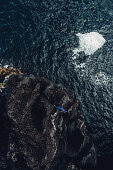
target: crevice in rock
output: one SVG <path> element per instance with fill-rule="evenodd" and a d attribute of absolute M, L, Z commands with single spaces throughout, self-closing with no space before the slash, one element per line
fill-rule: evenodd
<path fill-rule="evenodd" d="M 31 114 L 34 127 L 38 129 L 38 131 L 43 131 L 44 126 L 43 121 L 46 115 L 46 109 L 45 111 L 43 100 L 42 102 L 41 97 L 38 97 L 35 101 L 32 107 Z"/>

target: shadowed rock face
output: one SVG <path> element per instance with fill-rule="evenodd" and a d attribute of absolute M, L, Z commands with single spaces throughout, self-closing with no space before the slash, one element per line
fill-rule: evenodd
<path fill-rule="evenodd" d="M 48 169 L 54 170 L 57 169 L 76 169 L 81 167 L 92 166 L 96 164 L 96 152 L 95 148 L 93 144 L 87 135 L 87 131 L 83 119 L 83 117 L 80 113 L 80 103 L 74 99 L 72 95 L 64 88 L 58 85 L 56 85 L 50 81 L 44 78 L 37 78 L 32 75 L 28 76 L 22 75 L 15 75 L 10 78 L 8 82 L 9 89 L 9 93 L 7 101 L 7 113 L 11 121 L 11 129 L 9 139 L 9 148 L 8 157 L 14 163 L 18 162 L 20 155 L 22 159 L 26 161 L 28 167 L 34 170 L 41 169 L 47 170 Z M 64 112 L 55 108 L 60 105 L 68 112 Z"/>

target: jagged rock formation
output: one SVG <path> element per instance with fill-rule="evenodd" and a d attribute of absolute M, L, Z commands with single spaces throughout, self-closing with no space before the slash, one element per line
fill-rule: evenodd
<path fill-rule="evenodd" d="M 22 74 L 20 70 L 18 69 L 16 69 L 12 67 L 8 68 L 0 68 L 0 170 L 5 169 L 11 170 L 10 169 L 9 163 L 7 157 L 8 147 L 9 135 L 10 129 L 10 125 L 9 120 L 7 116 L 7 108 L 6 104 L 7 98 L 7 92 L 6 83 L 10 76 L 14 74 Z"/>
<path fill-rule="evenodd" d="M 91 140 L 89 139 L 83 117 L 80 112 L 80 103 L 76 100 L 73 97 L 66 89 L 60 86 L 55 84 L 48 80 L 44 78 L 37 78 L 32 75 L 28 76 L 22 75 L 16 75 L 10 77 L 7 88 L 9 89 L 7 101 L 7 114 L 10 119 L 10 124 L 11 124 L 9 136 L 9 150 L 7 155 L 8 159 L 12 161 L 11 166 L 15 165 L 18 170 L 20 158 L 26 165 L 27 163 L 27 169 L 40 170 L 69 170 L 73 169 L 77 170 L 88 166 L 92 166 L 96 164 L 96 150 Z M 54 106 L 58 106 L 61 105 L 67 112 L 60 111 Z M 26 169 L 25 167 L 22 169 Z"/>

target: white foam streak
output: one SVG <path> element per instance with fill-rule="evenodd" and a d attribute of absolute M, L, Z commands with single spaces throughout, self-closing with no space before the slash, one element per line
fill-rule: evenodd
<path fill-rule="evenodd" d="M 96 85 L 102 85 L 107 86 L 109 82 L 112 82 L 113 80 L 113 78 L 111 76 L 107 76 L 106 73 L 102 72 L 100 72 L 95 75 L 91 77 L 92 82 Z"/>

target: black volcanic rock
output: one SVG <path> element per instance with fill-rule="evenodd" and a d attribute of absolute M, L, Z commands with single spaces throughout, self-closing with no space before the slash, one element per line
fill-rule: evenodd
<path fill-rule="evenodd" d="M 76 100 L 73 97 L 66 89 L 60 86 L 55 84 L 48 80 L 44 78 L 37 78 L 32 75 L 28 76 L 22 75 L 17 75 L 11 77 L 8 82 L 9 89 L 9 93 L 7 101 L 7 113 L 10 120 L 11 126 L 9 138 L 9 148 L 8 157 L 12 162 L 13 166 L 13 162 L 18 168 L 20 158 L 22 159 L 21 161 L 25 163 L 30 168 L 34 170 L 41 169 L 48 170 L 46 169 L 56 170 L 65 169 L 63 170 L 71 169 L 80 169 L 80 167 L 94 166 L 96 163 L 96 151 L 94 146 L 92 142 L 88 137 L 86 127 L 84 123 L 83 117 L 80 113 L 80 103 Z M 61 111 L 55 108 L 60 105 L 67 111 L 65 112 Z"/>
<path fill-rule="evenodd" d="M 19 75 L 17 72 L 17 75 L 12 75 L 6 83 L 4 88 L 0 94 L 0 148 L 0 168 L 8 170 L 55 170 L 70 170 L 74 169 L 76 170 L 91 168 L 96 165 L 96 150 L 93 143 L 88 136 L 87 133 L 86 127 L 84 123 L 84 119 L 80 112 L 81 108 L 80 104 L 66 89 L 61 86 L 55 84 L 48 80 L 44 78 L 38 77 L 38 78 L 32 75 L 29 76 L 25 75 Z M 56 106 L 60 106 L 66 110 L 66 113 L 56 108 Z"/>

